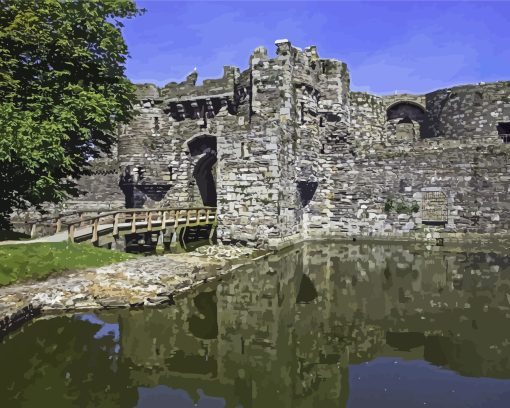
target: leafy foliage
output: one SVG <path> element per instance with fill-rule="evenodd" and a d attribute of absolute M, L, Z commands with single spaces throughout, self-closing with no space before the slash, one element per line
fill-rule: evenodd
<path fill-rule="evenodd" d="M 386 201 L 384 207 L 384 211 L 387 213 L 395 212 L 399 214 L 406 214 L 410 215 L 419 211 L 419 204 L 414 200 L 411 202 L 406 201 L 404 198 L 396 199 L 392 197 L 388 197 Z"/>
<path fill-rule="evenodd" d="M 129 121 L 134 87 L 124 75 L 127 49 L 121 33 L 122 24 L 121 19 L 134 17 L 142 12 L 136 6 L 133 0 L 69 1 L 47 0 L 11 0 L 0 2 L 0 228 L 8 226 L 7 217 L 13 208 L 24 208 L 28 205 L 37 205 L 46 201 L 57 202 L 77 192 L 73 179 L 88 172 L 90 160 L 108 152 L 115 141 L 117 125 Z"/>

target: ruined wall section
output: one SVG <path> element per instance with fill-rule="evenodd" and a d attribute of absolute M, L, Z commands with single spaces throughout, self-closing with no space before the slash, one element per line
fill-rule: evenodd
<path fill-rule="evenodd" d="M 170 186 L 171 173 L 166 153 L 168 148 L 166 144 L 169 125 L 168 118 L 164 111 L 161 98 L 144 97 L 134 107 L 134 117 L 130 123 L 122 128 L 119 143 L 118 156 L 120 171 L 120 183 L 126 197 L 126 207 L 157 206 Z"/>
<path fill-rule="evenodd" d="M 225 242 L 239 241 L 262 244 L 267 241 L 268 236 L 274 234 L 278 235 L 278 228 L 276 219 L 277 211 L 278 189 L 275 182 L 278 176 L 276 153 L 276 139 L 270 117 L 276 107 L 274 91 L 271 87 L 271 71 L 265 50 L 261 48 L 254 51 L 250 59 L 250 69 L 241 73 L 238 80 L 238 91 L 243 101 L 237 106 L 236 116 L 230 117 L 231 125 L 223 131 L 226 136 L 218 138 L 218 147 L 217 182 L 219 219 L 218 238 Z M 268 99 L 261 101 L 255 96 L 259 91 Z"/>
<path fill-rule="evenodd" d="M 225 65 L 223 78 L 212 80 L 206 80 L 202 86 L 195 86 L 198 73 L 192 72 L 181 84 L 170 84 L 159 90 L 146 84 L 139 87 L 139 103 L 135 108 L 136 114 L 134 120 L 124 129 L 119 150 L 119 158 L 124 178 L 128 178 L 134 189 L 134 195 L 139 198 L 136 206 L 203 206 L 202 200 L 196 181 L 193 176 L 194 167 L 201 157 L 190 153 L 188 143 L 199 137 L 214 137 L 218 146 L 227 131 L 233 135 L 241 131 L 238 121 L 234 118 L 243 98 L 235 80 L 239 77 L 239 69 Z M 218 167 L 213 172 L 217 183 L 218 179 Z"/>
<path fill-rule="evenodd" d="M 220 167 L 221 156 L 224 152 L 222 146 L 232 144 L 237 135 L 243 131 L 242 127 L 236 115 L 239 104 L 237 80 L 240 74 L 238 68 L 225 66 L 223 78 L 216 80 L 204 80 L 202 86 L 195 86 L 196 73 L 191 73 L 182 85 L 173 89 L 166 87 L 162 89 L 162 93 L 167 96 L 164 100 L 165 107 L 168 117 L 169 127 L 166 133 L 166 144 L 167 158 L 169 165 L 172 169 L 172 186 L 164 200 L 166 205 L 177 206 L 190 205 L 202 207 L 203 203 L 193 173 L 195 166 L 203 155 L 194 155 L 189 151 L 189 146 L 196 138 L 209 137 L 216 139 L 216 149 L 217 163 L 213 169 L 216 186 L 218 191 L 223 180 L 229 177 Z"/>
<path fill-rule="evenodd" d="M 239 74 L 239 70 L 237 68 L 230 66 L 225 66 L 223 76 L 217 79 L 205 79 L 199 87 L 196 84 L 198 77 L 198 73 L 195 71 L 188 75 L 185 81 L 180 83 L 172 82 L 164 86 L 160 91 L 160 96 L 164 98 L 169 98 L 169 100 L 192 99 L 202 97 L 206 95 L 212 97 L 217 97 L 223 95 L 230 96 L 236 85 Z"/>
<path fill-rule="evenodd" d="M 361 226 L 357 215 L 368 207 L 372 200 L 378 196 L 378 185 L 385 182 L 381 178 L 375 179 L 375 174 L 370 174 L 375 164 L 372 160 L 366 160 L 365 157 L 374 155 L 385 143 L 385 107 L 382 98 L 365 93 L 355 92 L 347 92 L 348 103 L 342 107 L 349 112 L 341 111 L 335 115 L 331 113 L 325 113 L 326 117 L 346 118 L 342 120 L 327 120 L 321 129 L 325 142 L 324 156 L 321 161 L 326 187 L 323 195 L 318 195 L 316 204 L 311 210 L 320 210 L 319 214 L 314 214 L 308 227 L 308 236 L 319 237 L 325 233 L 329 235 L 352 236 L 362 233 Z M 337 98 L 341 93 L 342 88 L 339 82 L 336 91 L 330 92 L 330 98 Z M 323 99 L 324 110 L 332 111 L 332 103 L 326 104 Z M 336 73 L 332 72 L 337 79 L 342 78 L 338 69 Z M 321 213 L 327 215 L 326 219 L 317 217 Z M 331 77 L 327 83 L 332 86 Z"/>
<path fill-rule="evenodd" d="M 363 92 L 351 92 L 350 97 L 350 130 L 353 140 L 353 144 L 358 153 L 362 154 L 373 149 L 377 146 L 381 146 L 386 139 L 386 105 L 384 100 L 380 97 Z"/>
<path fill-rule="evenodd" d="M 241 132 L 237 139 L 241 144 L 241 157 L 226 157 L 232 149 L 223 149 L 221 162 L 223 176 L 225 167 L 232 168 L 231 174 L 236 176 L 235 182 L 227 187 L 237 193 L 227 204 L 231 206 L 229 213 L 245 200 L 249 198 L 243 211 L 249 224 L 244 227 L 246 240 L 253 241 L 254 235 L 259 242 L 269 243 L 305 233 L 311 221 L 321 228 L 328 228 L 333 217 L 339 217 L 335 212 L 334 191 L 341 178 L 340 174 L 331 176 L 336 170 L 339 156 L 349 154 L 348 131 L 348 93 L 349 79 L 346 65 L 338 61 L 320 60 L 314 47 L 307 48 L 304 52 L 294 46 L 287 40 L 278 40 L 276 44 L 276 57 L 270 60 L 264 48 L 256 49 L 250 60 L 250 106 L 249 125 L 246 136 Z M 225 227 L 219 227 L 223 238 L 244 236 L 238 232 L 240 220 L 233 219 L 231 232 Z M 307 202 L 303 202 L 303 188 L 308 189 L 314 182 L 318 188 Z M 250 181 L 245 192 L 237 191 L 246 181 Z M 225 183 L 217 190 L 224 191 Z M 248 160 L 240 167 L 243 158 Z"/>
<path fill-rule="evenodd" d="M 373 95 L 363 92 L 352 92 L 350 96 L 351 125 L 350 129 L 354 139 L 354 147 L 358 155 L 363 155 L 367 153 L 373 153 L 378 149 L 398 145 L 404 150 L 408 150 L 420 137 L 420 124 L 414 121 L 407 123 L 402 123 L 402 118 L 387 120 L 387 109 L 396 103 L 401 102 L 405 102 L 418 103 L 425 98 L 418 95 L 402 95 L 387 97 L 382 97 Z"/>
<path fill-rule="evenodd" d="M 441 137 L 445 139 L 461 140 L 466 144 L 474 143 L 483 144 L 502 143 L 496 128 L 498 122 L 510 122 L 510 82 L 501 81 L 485 84 L 460 86 L 436 91 L 426 95 L 426 103 L 427 119 L 425 131 L 425 137 Z"/>
<path fill-rule="evenodd" d="M 353 210 L 346 214 L 345 222 L 350 234 L 381 237 L 398 235 L 409 236 L 432 237 L 441 232 L 505 233 L 510 226 L 508 214 L 510 170 L 508 160 L 510 151 L 509 146 L 503 143 L 496 130 L 497 124 L 508 120 L 508 99 L 510 92 L 506 82 L 483 85 L 453 88 L 450 92 L 446 89 L 423 96 L 380 97 L 359 93 L 351 93 L 351 132 L 357 136 L 353 171 L 346 173 L 344 183 L 351 189 L 350 202 Z M 435 138 L 418 138 L 415 123 L 396 123 L 386 120 L 386 108 L 399 101 L 413 102 L 426 99 L 428 127 L 437 131 Z M 444 206 L 443 224 L 434 226 L 421 224 L 428 217 L 427 203 L 430 196 L 437 196 Z M 409 211 L 414 203 L 420 209 L 415 212 Z M 399 203 L 407 205 L 407 209 L 397 209 Z M 443 99 L 443 114 L 438 107 Z M 373 138 L 381 142 L 374 143 Z"/>
<path fill-rule="evenodd" d="M 77 180 L 77 187 L 81 193 L 78 197 L 66 200 L 64 204 L 64 209 L 89 209 L 87 210 L 99 209 L 103 210 L 108 209 L 116 209 L 124 207 L 124 196 L 119 184 L 119 168 L 117 158 L 117 145 L 113 145 L 110 154 L 93 160 L 91 163 L 90 174 L 82 177 Z"/>

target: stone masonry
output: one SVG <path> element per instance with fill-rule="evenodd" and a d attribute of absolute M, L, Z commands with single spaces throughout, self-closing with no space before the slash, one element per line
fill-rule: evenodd
<path fill-rule="evenodd" d="M 198 73 L 192 72 L 182 83 L 171 83 L 161 88 L 151 84 L 138 85 L 134 120 L 120 130 L 117 156 L 108 162 L 107 169 L 115 168 L 115 178 L 110 169 L 99 186 L 83 178 L 80 182 L 90 192 L 76 202 L 108 199 L 117 203 L 122 196 L 126 207 L 188 206 L 217 205 L 219 212 L 218 238 L 225 242 L 241 241 L 253 245 L 265 246 L 288 240 L 316 237 L 434 237 L 438 232 L 504 234 L 510 229 L 510 164 L 510 82 L 460 86 L 423 95 L 403 95 L 379 96 L 349 91 L 349 71 L 345 63 L 332 59 L 321 59 L 314 45 L 301 50 L 286 40 L 277 40 L 275 58 L 269 58 L 266 48 L 258 47 L 249 58 L 249 69 L 242 71 L 226 65 L 222 78 L 203 81 L 202 85 L 196 85 Z"/>

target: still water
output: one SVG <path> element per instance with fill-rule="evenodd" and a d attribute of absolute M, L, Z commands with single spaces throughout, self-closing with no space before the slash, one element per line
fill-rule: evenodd
<path fill-rule="evenodd" d="M 322 242 L 297 246 L 255 262 L 214 285 L 210 284 L 176 300 L 175 305 L 163 309 L 123 310 L 39 319 L 6 338 L 0 346 L 0 407 L 277 407 L 407 407 L 477 407 L 510 408 L 510 258 L 504 251 L 414 246 Z"/>

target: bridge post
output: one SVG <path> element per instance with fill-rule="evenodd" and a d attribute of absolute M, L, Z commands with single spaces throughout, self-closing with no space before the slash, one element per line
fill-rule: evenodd
<path fill-rule="evenodd" d="M 146 216 L 147 229 L 148 231 L 152 231 L 152 213 L 149 211 L 147 211 Z"/>
<path fill-rule="evenodd" d="M 68 227 L 68 239 L 70 242 L 74 242 L 75 226 L 75 224 L 70 224 Z"/>
<path fill-rule="evenodd" d="M 218 224 L 214 223 L 212 224 L 211 225 L 211 229 L 209 235 L 209 242 L 211 245 L 214 244 L 214 239 L 217 227 L 217 225 Z"/>
<path fill-rule="evenodd" d="M 116 213 L 114 217 L 113 230 L 113 236 L 116 237 L 119 235 L 119 226 L 118 228 L 120 213 Z"/>
<path fill-rule="evenodd" d="M 162 230 L 158 232 L 158 236 L 156 246 L 156 252 L 164 251 L 165 250 L 164 241 L 164 230 Z"/>
<path fill-rule="evenodd" d="M 152 240 L 152 233 L 149 231 L 148 231 L 144 233 L 144 237 L 143 240 L 145 245 L 150 245 L 151 247 L 153 243 Z"/>
<path fill-rule="evenodd" d="M 185 250 L 186 249 L 186 245 L 184 237 L 185 237 L 186 229 L 186 225 L 183 226 L 176 229 L 176 244 L 181 248 Z"/>
<path fill-rule="evenodd" d="M 169 230 L 164 234 L 163 239 L 163 244 L 165 251 L 169 251 L 171 247 L 172 241 L 174 237 L 174 233 L 170 230 Z"/>
<path fill-rule="evenodd" d="M 96 245 L 99 239 L 98 236 L 98 234 L 99 218 L 95 218 L 93 222 L 92 239 L 91 238 L 92 243 Z"/>
<path fill-rule="evenodd" d="M 136 231 L 136 212 L 133 212 L 132 214 L 131 231 L 133 233 L 137 232 Z"/>
<path fill-rule="evenodd" d="M 31 225 L 30 236 L 31 238 L 35 238 L 36 234 L 36 224 L 35 222 Z"/>
<path fill-rule="evenodd" d="M 112 242 L 111 249 L 120 251 L 125 252 L 126 244 L 125 237 L 123 236 L 114 236 L 114 240 Z"/>
<path fill-rule="evenodd" d="M 162 217 L 161 222 L 161 226 L 163 232 L 166 228 L 166 211 L 163 211 L 161 217 Z"/>

